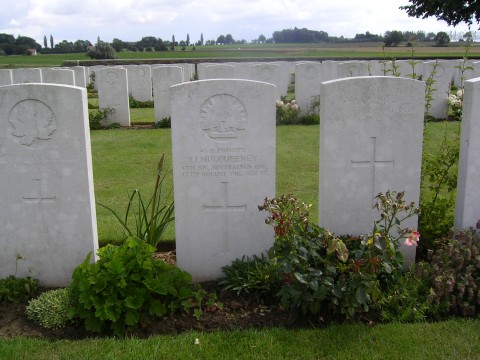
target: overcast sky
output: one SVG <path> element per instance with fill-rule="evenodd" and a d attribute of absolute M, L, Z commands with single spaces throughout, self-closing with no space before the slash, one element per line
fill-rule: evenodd
<path fill-rule="evenodd" d="M 56 44 L 61 41 L 89 40 L 94 44 L 98 36 L 104 41 L 110 42 L 114 37 L 126 41 L 136 41 L 145 36 L 153 36 L 170 41 L 174 34 L 176 41 L 185 40 L 188 33 L 192 44 L 200 39 L 201 32 L 205 40 L 217 39 L 219 35 L 231 34 L 236 41 L 244 39 L 249 42 L 262 34 L 267 38 L 271 37 L 274 31 L 297 27 L 326 32 L 331 36 L 343 36 L 351 39 L 358 33 L 383 34 L 388 30 L 437 32 L 466 31 L 467 25 L 450 27 L 434 18 L 424 19 L 409 18 L 405 11 L 398 9 L 402 5 L 409 5 L 408 0 L 237 0 L 36 0 L 15 0 L 8 3 L 4 1 L 0 15 L 0 33 L 27 36 L 36 39 L 39 44 L 43 45 L 43 37 L 52 35 Z"/>

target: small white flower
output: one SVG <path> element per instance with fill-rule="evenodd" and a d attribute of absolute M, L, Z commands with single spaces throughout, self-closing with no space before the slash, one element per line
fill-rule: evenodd
<path fill-rule="evenodd" d="M 200 345 L 200 341 L 197 337 L 194 342 L 195 345 Z"/>

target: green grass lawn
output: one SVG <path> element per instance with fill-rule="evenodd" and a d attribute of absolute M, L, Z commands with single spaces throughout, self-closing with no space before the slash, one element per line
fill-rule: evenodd
<path fill-rule="evenodd" d="M 98 359 L 143 359 L 280 359 L 376 360 L 397 360 L 480 359 L 480 321 L 457 320 L 437 323 L 409 324 L 394 324 L 378 325 L 370 327 L 365 325 L 336 325 L 321 329 L 299 330 L 274 329 L 203 333 L 191 332 L 173 336 L 157 336 L 146 339 L 91 339 L 79 341 L 54 341 L 20 338 L 8 339 L 0 339 L 0 359 L 33 359 L 37 360 L 64 359 L 74 360 L 79 359 L 93 360 Z M 199 344 L 195 346 L 195 339 L 199 339 Z"/>

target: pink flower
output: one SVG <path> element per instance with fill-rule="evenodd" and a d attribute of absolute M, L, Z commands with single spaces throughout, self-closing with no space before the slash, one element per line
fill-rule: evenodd
<path fill-rule="evenodd" d="M 412 231 L 411 233 L 406 239 L 404 243 L 405 245 L 410 246 L 417 246 L 420 236 L 420 233 L 416 231 Z"/>

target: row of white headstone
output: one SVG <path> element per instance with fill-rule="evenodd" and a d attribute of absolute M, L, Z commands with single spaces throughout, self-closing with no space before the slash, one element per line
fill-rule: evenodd
<path fill-rule="evenodd" d="M 190 272 L 196 281 L 219 278 L 222 267 L 245 255 L 260 254 L 273 244 L 273 230 L 264 223 L 264 214 L 257 210 L 265 197 L 275 197 L 276 150 L 275 105 L 275 85 L 256 81 L 224 79 L 182 83 L 171 88 L 172 124 L 172 145 L 176 230 L 177 262 L 179 267 Z M 98 250 L 86 90 L 79 87 L 42 84 L 23 84 L 0 87 L 0 230 L 0 279 L 17 271 L 17 276 L 34 275 L 43 285 L 68 285 L 73 270 L 89 252 Z M 321 98 L 319 208 L 320 225 L 338 234 L 368 234 L 377 215 L 372 208 L 374 195 L 387 190 L 406 191 L 407 201 L 419 201 L 425 83 L 420 81 L 390 77 L 354 77 L 325 82 L 320 85 Z M 480 78 L 466 82 L 456 220 L 456 226 L 463 228 L 475 225 L 480 215 L 480 193 L 474 182 L 479 177 L 480 125 L 477 116 L 480 105 Z M 403 248 L 408 263 L 414 260 L 414 248 Z M 413 218 L 404 226 L 415 227 L 417 219 Z"/>
<path fill-rule="evenodd" d="M 415 68 L 411 66 L 412 62 L 404 60 L 395 63 L 372 61 L 354 61 L 294 62 L 280 61 L 268 63 L 248 62 L 212 63 L 197 63 L 197 71 L 199 80 L 216 79 L 246 79 L 276 84 L 276 99 L 286 95 L 294 73 L 295 97 L 302 115 L 315 110 L 312 105 L 318 100 L 318 89 L 322 82 L 346 77 L 365 76 L 399 75 L 407 78 L 413 73 L 425 79 L 433 74 L 435 78 L 429 112 L 431 116 L 441 119 L 448 117 L 448 107 L 447 100 L 450 83 L 461 85 L 461 67 L 471 66 L 474 70 L 467 70 L 463 75 L 468 79 L 480 76 L 480 62 L 470 61 L 464 64 L 462 60 L 414 62 Z M 90 82 L 90 74 L 95 73 L 95 85 L 99 93 L 99 108 L 114 108 L 114 113 L 110 115 L 107 124 L 116 122 L 124 126 L 130 126 L 129 95 L 139 101 L 154 101 L 155 109 L 155 122 L 170 117 L 169 88 L 180 83 L 190 81 L 195 72 L 194 65 L 186 63 L 173 66 L 165 65 L 83 66 L 77 66 L 69 68 L 56 68 L 0 70 L 0 85 L 7 85 L 19 83 L 53 83 L 84 87 Z"/>

